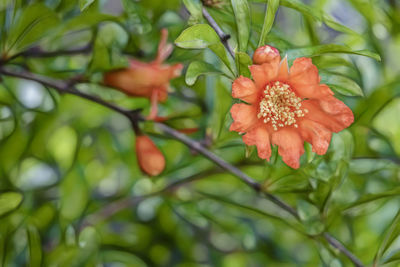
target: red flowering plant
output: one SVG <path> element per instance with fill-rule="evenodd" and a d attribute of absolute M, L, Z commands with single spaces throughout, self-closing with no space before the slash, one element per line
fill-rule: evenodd
<path fill-rule="evenodd" d="M 148 63 L 133 59 L 130 60 L 130 66 L 125 69 L 108 72 L 104 74 L 104 84 L 111 87 L 118 89 L 131 96 L 138 97 L 145 97 L 150 99 L 151 105 L 150 113 L 147 119 L 156 119 L 157 115 L 157 108 L 158 102 L 162 102 L 166 100 L 168 96 L 169 82 L 172 79 L 180 76 L 183 65 L 179 64 L 172 65 L 163 64 L 163 62 L 171 53 L 173 49 L 172 45 L 167 43 L 168 33 L 168 29 L 162 29 L 160 42 L 159 42 L 157 55 L 154 61 Z"/>
<path fill-rule="evenodd" d="M 234 121 L 229 129 L 243 134 L 243 141 L 248 145 L 256 145 L 260 158 L 269 160 L 271 156 L 271 145 L 278 145 L 278 151 L 285 163 L 293 168 L 300 168 L 300 157 L 304 152 L 304 140 L 312 144 L 312 150 L 320 155 L 325 154 L 329 146 L 332 132 L 338 132 L 349 126 L 354 120 L 353 113 L 344 103 L 337 99 L 326 84 L 321 84 L 317 67 L 313 65 L 311 59 L 303 57 L 295 59 L 292 66 L 288 67 L 287 56 L 282 60 L 276 48 L 266 45 L 256 49 L 253 58 L 254 65 L 249 66 L 253 80 L 242 76 L 234 80 L 232 87 L 232 96 L 245 102 L 233 105 L 230 111 Z"/>
<path fill-rule="evenodd" d="M 3 266 L 278 266 L 284 265 L 331 266 L 391 266 L 399 260 L 398 243 L 400 214 L 398 201 L 400 140 L 398 60 L 400 35 L 397 1 L 327 0 L 182 0 L 55 1 L 24 0 L 20 1 L 0 1 L 0 145 L 0 256 Z M 331 14 L 357 29 L 365 27 L 366 32 L 356 32 L 332 18 Z M 157 47 L 157 53 L 148 61 L 140 57 Z M 121 91 L 119 102 L 113 102 L 111 88 Z M 381 64 L 372 60 L 381 58 L 370 47 L 382 52 L 386 60 Z M 168 119 L 158 116 L 159 103 L 168 114 Z M 168 40 L 168 29 L 175 38 L 175 47 Z M 151 111 L 141 112 L 142 103 Z"/>
<path fill-rule="evenodd" d="M 150 113 L 147 117 L 148 120 L 163 120 L 163 118 L 157 117 L 158 102 L 163 102 L 168 98 L 169 80 L 180 76 L 183 65 L 179 63 L 171 66 L 163 63 L 166 58 L 170 55 L 173 49 L 172 45 L 167 43 L 168 33 L 168 29 L 161 29 L 161 37 L 158 47 L 156 59 L 148 63 L 140 61 L 135 59 L 131 59 L 129 67 L 125 69 L 111 71 L 104 74 L 104 84 L 119 90 L 133 97 L 144 97 L 150 99 L 151 106 Z M 138 163 L 142 171 L 151 176 L 157 176 L 165 169 L 165 160 L 164 156 L 151 139 L 139 131 L 136 131 L 136 154 L 138 159 Z"/>

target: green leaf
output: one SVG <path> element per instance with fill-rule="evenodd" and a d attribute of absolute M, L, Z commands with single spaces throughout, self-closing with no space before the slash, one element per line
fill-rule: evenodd
<path fill-rule="evenodd" d="M 186 72 L 185 81 L 188 85 L 192 86 L 200 75 L 213 74 L 223 74 L 223 72 L 217 69 L 212 65 L 208 63 L 200 61 L 193 61 L 189 66 Z"/>
<path fill-rule="evenodd" d="M 183 2 L 186 8 L 189 12 L 191 16 L 190 18 L 190 22 L 193 24 L 199 23 L 201 22 L 203 18 L 202 11 L 202 5 L 200 1 L 198 0 L 183 0 Z"/>
<path fill-rule="evenodd" d="M 308 16 L 314 19 L 319 21 L 322 19 L 322 15 L 320 10 L 313 8 L 309 5 L 307 5 L 297 0 L 281 0 L 281 5 L 292 9 L 296 10 L 304 15 Z"/>
<path fill-rule="evenodd" d="M 14 24 L 10 28 L 8 38 L 7 37 L 5 52 L 8 56 L 13 55 L 25 49 L 45 37 L 47 33 L 58 25 L 59 25 L 59 20 L 55 12 L 47 7 L 46 5 L 37 3 L 26 7 L 22 11 L 20 15 Z"/>
<path fill-rule="evenodd" d="M 339 23 L 332 19 L 329 15 L 325 14 L 323 14 L 323 22 L 330 28 L 340 32 L 356 35 L 358 35 L 360 34 L 347 27 Z"/>
<path fill-rule="evenodd" d="M 299 216 L 302 221 L 307 221 L 319 216 L 319 211 L 317 207 L 307 201 L 303 200 L 300 199 L 297 204 L 298 212 Z"/>
<path fill-rule="evenodd" d="M 41 240 L 40 235 L 38 230 L 35 226 L 31 225 L 29 225 L 27 229 L 28 238 L 29 244 L 29 258 L 30 258 L 29 262 L 29 266 L 34 267 L 40 267 L 42 262 L 42 257 Z"/>
<path fill-rule="evenodd" d="M 235 59 L 239 75 L 242 75 L 246 77 L 250 77 L 251 76 L 250 72 L 249 67 L 252 63 L 252 60 L 248 54 L 243 52 L 236 52 L 235 55 Z"/>
<path fill-rule="evenodd" d="M 319 73 L 321 77 L 323 83 L 327 84 L 330 88 L 336 91 L 341 94 L 348 96 L 364 96 L 363 92 L 361 88 L 356 82 L 349 78 L 345 76 L 336 74 L 334 73 L 324 71 L 320 71 Z"/>
<path fill-rule="evenodd" d="M 106 14 L 102 14 L 95 12 L 83 12 L 85 13 L 80 13 L 79 15 L 72 18 L 64 23 L 58 28 L 56 34 L 60 35 L 64 34 L 66 32 L 84 29 L 87 28 L 93 27 L 102 22 L 107 21 L 118 21 L 118 18 L 114 16 Z"/>
<path fill-rule="evenodd" d="M 387 258 L 386 256 L 382 264 L 386 264 L 393 263 L 399 261 L 400 261 L 400 250 L 395 250 L 394 252 L 390 253 L 390 254 Z M 397 264 L 396 266 L 398 266 Z"/>
<path fill-rule="evenodd" d="M 73 170 L 66 176 L 60 186 L 61 193 L 60 200 L 60 212 L 61 216 L 69 221 L 71 221 L 79 217 L 83 212 L 89 199 L 87 184 L 83 176 L 79 174 L 77 170 Z"/>
<path fill-rule="evenodd" d="M 312 204 L 307 201 L 303 200 L 300 199 L 297 203 L 297 207 L 299 216 L 302 221 L 306 232 L 311 235 L 316 235 L 322 233 L 325 227 L 324 224 L 320 221 L 320 217 L 319 210 L 316 206 Z"/>
<path fill-rule="evenodd" d="M 124 251 L 114 250 L 107 250 L 102 252 L 100 256 L 101 257 L 103 262 L 106 263 L 116 263 L 114 262 L 121 263 L 125 263 L 127 267 L 128 266 L 143 267 L 147 267 L 146 263 L 138 257 L 130 253 Z"/>
<path fill-rule="evenodd" d="M 81 12 L 88 8 L 91 4 L 93 4 L 95 0 L 79 0 L 79 4 Z"/>
<path fill-rule="evenodd" d="M 181 33 L 175 41 L 175 44 L 179 47 L 187 49 L 203 49 L 208 48 L 214 52 L 231 71 L 233 75 L 234 73 L 232 67 L 227 55 L 225 48 L 221 42 L 219 37 L 215 31 L 212 27 L 206 24 L 197 24 L 186 29 Z"/>
<path fill-rule="evenodd" d="M 400 126 L 399 122 L 400 106 L 400 98 L 396 98 L 388 103 L 375 117 L 372 122 L 373 127 L 391 141 L 394 151 L 400 156 Z"/>
<path fill-rule="evenodd" d="M 98 33 L 94 44 L 92 61 L 90 65 L 90 69 L 95 72 L 96 71 L 107 71 L 109 70 L 127 67 L 129 64 L 128 59 L 123 55 L 121 51 L 126 45 L 128 41 L 128 35 L 122 27 L 115 23 L 108 23 L 101 27 Z"/>
<path fill-rule="evenodd" d="M 220 39 L 219 37 L 212 27 L 206 24 L 198 24 L 190 27 L 184 30 L 178 37 L 175 41 L 176 45 L 182 48 L 189 49 L 203 49 L 216 44 L 220 43 Z"/>
<path fill-rule="evenodd" d="M 128 17 L 126 23 L 126 28 L 131 32 L 135 34 L 144 34 L 150 32 L 152 28 L 151 21 L 145 15 L 145 11 L 143 11 L 140 5 L 134 1 L 128 0 L 121 0 L 124 10 Z"/>
<path fill-rule="evenodd" d="M 381 193 L 373 194 L 369 194 L 363 195 L 360 199 L 355 202 L 350 204 L 344 208 L 343 209 L 343 210 L 347 210 L 373 201 L 384 198 L 390 197 L 394 197 L 399 195 L 400 193 L 400 189 L 398 188 L 395 189 L 386 191 Z"/>
<path fill-rule="evenodd" d="M 21 193 L 15 192 L 3 192 L 5 193 L 0 193 L 0 216 L 1 216 L 14 210 L 18 208 L 21 203 L 23 199 L 23 195 Z"/>
<path fill-rule="evenodd" d="M 214 200 L 220 202 L 225 203 L 232 206 L 240 209 L 249 211 L 256 214 L 260 215 L 284 224 L 291 227 L 295 230 L 299 232 L 301 232 L 297 223 L 293 223 L 285 219 L 263 210 L 258 209 L 253 206 L 249 205 L 246 205 L 237 201 L 234 201 L 225 197 L 200 191 L 196 192 L 206 197 Z"/>
<path fill-rule="evenodd" d="M 94 227 L 90 226 L 89 226 L 85 228 L 81 231 L 81 232 L 78 239 L 80 247 L 86 250 L 94 250 L 98 247 L 100 242 L 100 238 L 99 235 Z"/>
<path fill-rule="evenodd" d="M 400 234 L 400 211 L 398 211 L 396 215 L 393 219 L 378 249 L 377 253 L 375 257 L 375 262 L 379 263 L 380 259 L 395 240 Z"/>
<path fill-rule="evenodd" d="M 359 35 L 358 33 L 343 25 L 335 21 L 327 14 L 326 14 L 321 10 L 317 8 L 305 4 L 300 1 L 296 0 L 280 0 L 280 5 L 293 9 L 299 12 L 305 16 L 312 19 L 317 22 L 324 23 L 329 27 L 337 31 L 346 33 Z M 274 0 L 251 0 L 254 2 L 263 2 L 267 1 L 268 3 Z"/>
<path fill-rule="evenodd" d="M 250 10 L 249 5 L 247 0 L 231 0 L 231 4 L 234 12 L 236 21 L 238 37 L 239 51 L 241 51 L 246 52 L 250 36 L 251 24 Z"/>
<path fill-rule="evenodd" d="M 344 67 L 354 68 L 354 65 L 350 62 L 342 57 L 338 57 L 337 55 L 325 55 L 323 56 L 317 57 L 313 59 L 313 64 L 314 64 L 320 69 L 326 69 L 346 66 Z"/>
<path fill-rule="evenodd" d="M 376 53 L 366 50 L 359 50 L 355 51 L 346 46 L 342 45 L 332 44 L 325 44 L 327 45 L 322 45 L 300 48 L 287 50 L 286 52 L 288 56 L 288 59 L 291 63 L 295 58 L 302 57 L 313 57 L 331 53 L 340 53 L 360 55 L 369 57 L 379 61 L 381 60 L 380 56 Z"/>
<path fill-rule="evenodd" d="M 259 41 L 258 46 L 259 47 L 265 44 L 267 36 L 271 29 L 274 22 L 277 10 L 279 6 L 280 1 L 278 0 L 269 0 L 268 3 L 266 14 L 264 20 L 264 22 Z"/>
<path fill-rule="evenodd" d="M 65 126 L 58 129 L 51 135 L 47 141 L 49 145 L 48 148 L 49 151 L 62 169 L 68 169 L 73 162 L 75 155 L 77 147 L 76 147 L 78 142 L 77 138 L 76 133 L 72 128 Z"/>

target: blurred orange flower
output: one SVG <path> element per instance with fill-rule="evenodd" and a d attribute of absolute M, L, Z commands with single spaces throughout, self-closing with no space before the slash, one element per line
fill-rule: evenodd
<path fill-rule="evenodd" d="M 304 152 L 304 140 L 312 145 L 313 151 L 320 155 L 325 154 L 329 146 L 332 132 L 338 132 L 351 125 L 354 120 L 353 112 L 342 102 L 333 96 L 333 93 L 327 85 L 321 84 L 317 67 L 313 65 L 310 58 L 296 58 L 289 70 L 286 56 L 281 62 L 279 52 L 271 46 L 264 46 L 257 49 L 254 54 L 253 61 L 257 64 L 249 67 L 254 80 L 241 76 L 236 79 L 232 86 L 232 96 L 248 103 L 233 104 L 230 112 L 234 121 L 229 130 L 244 133 L 243 140 L 247 145 L 256 145 L 259 157 L 269 160 L 271 155 L 271 145 L 278 145 L 278 152 L 286 164 L 293 168 L 300 168 L 300 157 Z"/>
<path fill-rule="evenodd" d="M 144 135 L 138 135 L 136 138 L 136 152 L 139 165 L 143 172 L 144 172 L 151 176 L 156 176 L 160 174 L 164 170 L 165 166 L 165 158 L 161 151 L 157 147 L 154 143 L 148 136 Z"/>
<path fill-rule="evenodd" d="M 104 76 L 104 84 L 108 86 L 113 87 L 122 91 L 131 96 L 145 97 L 151 99 L 151 111 L 148 119 L 155 119 L 157 115 L 157 103 L 166 100 L 170 80 L 181 75 L 183 64 L 167 65 L 162 63 L 171 53 L 173 48 L 171 44 L 167 44 L 168 33 L 167 29 L 162 29 L 161 34 L 161 39 L 158 48 L 158 53 L 156 59 L 149 63 L 131 59 L 130 63 L 130 68 L 108 72 Z"/>

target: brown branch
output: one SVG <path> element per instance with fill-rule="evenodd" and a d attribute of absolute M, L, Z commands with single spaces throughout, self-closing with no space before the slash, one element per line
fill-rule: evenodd
<path fill-rule="evenodd" d="M 345 255 L 353 262 L 354 266 L 359 267 L 364 267 L 364 266 L 358 258 L 353 254 L 336 239 L 327 232 L 325 232 L 324 231 L 323 236 L 329 244 L 330 244 L 335 248 Z"/>
<path fill-rule="evenodd" d="M 92 44 L 91 42 L 81 47 L 69 49 L 60 50 L 52 51 L 46 51 L 39 47 L 33 47 L 27 50 L 20 53 L 16 54 L 5 60 L 6 62 L 21 56 L 26 57 L 40 58 L 44 58 L 60 56 L 68 56 L 82 54 L 87 54 L 91 52 L 92 50 Z"/>
<path fill-rule="evenodd" d="M 92 48 L 92 43 L 88 43 L 88 44 L 81 47 L 69 49 L 60 50 L 52 51 L 45 51 L 39 47 L 34 47 L 25 51 L 20 54 L 21 56 L 30 57 L 49 57 L 64 56 L 69 55 L 86 54 L 91 52 Z"/>
<path fill-rule="evenodd" d="M 210 25 L 216 32 L 220 38 L 221 41 L 232 57 L 234 60 L 235 58 L 235 54 L 233 50 L 230 46 L 228 42 L 229 38 L 230 40 L 230 35 L 223 32 L 223 31 L 206 9 L 206 8 L 203 7 L 202 12 L 204 17 Z"/>
<path fill-rule="evenodd" d="M 170 127 L 164 124 L 155 122 L 155 125 L 164 133 L 183 143 L 192 149 L 196 151 L 216 164 L 223 169 L 231 173 L 249 186 L 258 193 L 262 194 L 275 204 L 292 215 L 297 219 L 299 218 L 297 211 L 293 208 L 275 196 L 267 192 L 261 192 L 261 185 L 255 180 L 236 167 L 232 165 L 208 150 L 200 143 L 189 138 L 185 135 Z M 6 75 L 21 78 L 38 82 L 46 86 L 53 88 L 62 93 L 69 93 L 99 104 L 117 112 L 126 117 L 134 124 L 138 121 L 145 119 L 138 112 L 125 109 L 94 96 L 81 92 L 74 87 L 71 83 L 42 76 L 26 72 L 22 72 L 0 68 L 0 73 Z M 136 198 L 127 198 L 110 204 L 99 213 L 102 217 L 111 215 L 145 198 L 160 193 L 156 193 Z M 362 263 L 346 248 L 338 241 L 326 232 L 323 235 L 327 242 L 347 256 L 353 263 L 356 267 L 363 267 Z"/>

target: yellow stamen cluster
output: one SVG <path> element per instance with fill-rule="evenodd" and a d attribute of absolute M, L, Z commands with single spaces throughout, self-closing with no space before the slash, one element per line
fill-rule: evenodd
<path fill-rule="evenodd" d="M 258 118 L 263 118 L 263 122 L 267 123 L 271 122 L 273 128 L 276 132 L 279 126 L 280 128 L 293 125 L 296 129 L 298 126 L 296 118 L 304 117 L 308 110 L 303 108 L 301 103 L 302 99 L 299 97 L 291 90 L 289 85 L 278 81 L 274 82 L 274 83 L 267 85 L 264 91 L 264 96 L 260 103 L 260 110 L 258 114 Z"/>

